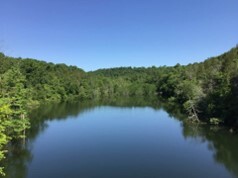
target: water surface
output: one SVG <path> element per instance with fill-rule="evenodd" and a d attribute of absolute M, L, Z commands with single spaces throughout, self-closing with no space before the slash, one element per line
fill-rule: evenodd
<path fill-rule="evenodd" d="M 117 106 L 116 104 L 96 104 L 66 103 L 64 104 L 44 107 L 35 111 L 32 116 L 34 120 L 28 139 L 20 144 L 21 148 L 17 147 L 12 147 L 12 155 L 9 156 L 6 162 L 6 167 L 7 177 L 22 178 L 63 178 L 68 177 L 72 178 L 76 177 L 89 178 L 116 178 L 165 177 L 208 177 L 213 178 L 238 177 L 238 140 L 237 135 L 230 134 L 224 130 L 217 131 L 216 128 L 208 128 L 204 126 L 187 126 L 181 121 L 168 112 L 166 108 L 158 105 L 148 104 L 142 105 L 134 104 Z"/>

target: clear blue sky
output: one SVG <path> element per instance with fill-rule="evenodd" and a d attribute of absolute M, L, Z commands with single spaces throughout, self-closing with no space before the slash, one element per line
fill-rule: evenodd
<path fill-rule="evenodd" d="M 209 57 L 221 54 L 233 47 L 238 43 L 238 0 L 1 0 L 0 5 L 1 9 L 0 14 L 0 50 L 7 55 L 17 57 L 26 57 L 38 59 L 56 63 L 65 63 L 69 65 L 75 65 L 87 71 L 103 68 L 126 66 L 148 66 L 175 65 L 176 63 L 185 64 L 201 61 Z"/>

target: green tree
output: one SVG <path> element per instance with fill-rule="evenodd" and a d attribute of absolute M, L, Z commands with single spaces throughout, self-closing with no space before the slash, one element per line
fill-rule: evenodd
<path fill-rule="evenodd" d="M 199 102 L 203 99 L 204 95 L 204 94 L 201 87 L 199 85 L 192 81 L 184 80 L 178 86 L 176 90 L 178 96 L 180 96 L 177 98 L 183 98 L 184 102 L 183 105 L 185 109 L 186 109 L 188 113 L 190 118 L 194 119 L 195 121 L 199 121 L 199 117 L 198 116 L 199 110 L 198 106 Z"/>

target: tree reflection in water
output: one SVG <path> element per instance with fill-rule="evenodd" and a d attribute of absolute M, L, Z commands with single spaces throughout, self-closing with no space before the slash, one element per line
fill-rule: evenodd
<path fill-rule="evenodd" d="M 27 134 L 27 139 L 25 142 L 19 141 L 7 146 L 9 151 L 4 163 L 5 166 L 6 178 L 27 178 L 28 166 L 32 159 L 34 158 L 31 152 L 32 148 L 32 144 L 39 134 L 43 132 L 47 127 L 47 122 L 53 120 L 62 120 L 66 119 L 70 116 L 71 118 L 75 117 L 76 119 L 80 115 L 91 110 L 96 107 L 103 105 L 121 107 L 151 107 L 155 109 L 162 109 L 169 113 L 169 117 L 181 120 L 186 118 L 180 111 L 180 107 L 171 103 L 160 102 L 156 99 L 133 98 L 119 99 L 118 98 L 105 101 L 70 102 L 69 103 L 53 104 L 46 105 L 32 111 L 30 116 L 31 120 L 31 128 Z M 236 135 L 229 133 L 226 129 L 204 125 L 187 124 L 186 122 L 181 122 L 183 129 L 183 135 L 185 139 L 191 139 L 200 142 L 208 142 L 208 148 L 213 151 L 215 161 L 225 166 L 234 176 L 238 177 L 238 140 Z"/>

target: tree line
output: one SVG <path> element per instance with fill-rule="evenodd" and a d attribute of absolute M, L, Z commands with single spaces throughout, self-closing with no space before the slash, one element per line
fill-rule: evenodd
<path fill-rule="evenodd" d="M 182 111 L 187 114 L 190 119 L 197 122 L 203 121 L 212 124 L 222 124 L 233 128 L 238 127 L 238 46 L 219 56 L 210 58 L 203 62 L 186 65 L 176 65 L 172 67 L 163 66 L 159 67 L 154 66 L 147 68 L 141 67 L 137 68 L 129 67 L 125 67 L 105 69 L 101 69 L 94 71 L 86 72 L 75 66 L 68 66 L 64 64 L 56 64 L 30 59 L 13 58 L 0 53 L 0 160 L 4 159 L 5 145 L 11 141 L 25 137 L 25 130 L 30 127 L 30 122 L 28 118 L 28 113 L 30 109 L 38 106 L 42 103 L 61 102 L 71 100 L 95 100 L 125 97 L 147 97 L 162 98 L 170 102 L 178 103 Z M 0 173 L 4 173 L 1 168 Z"/>

